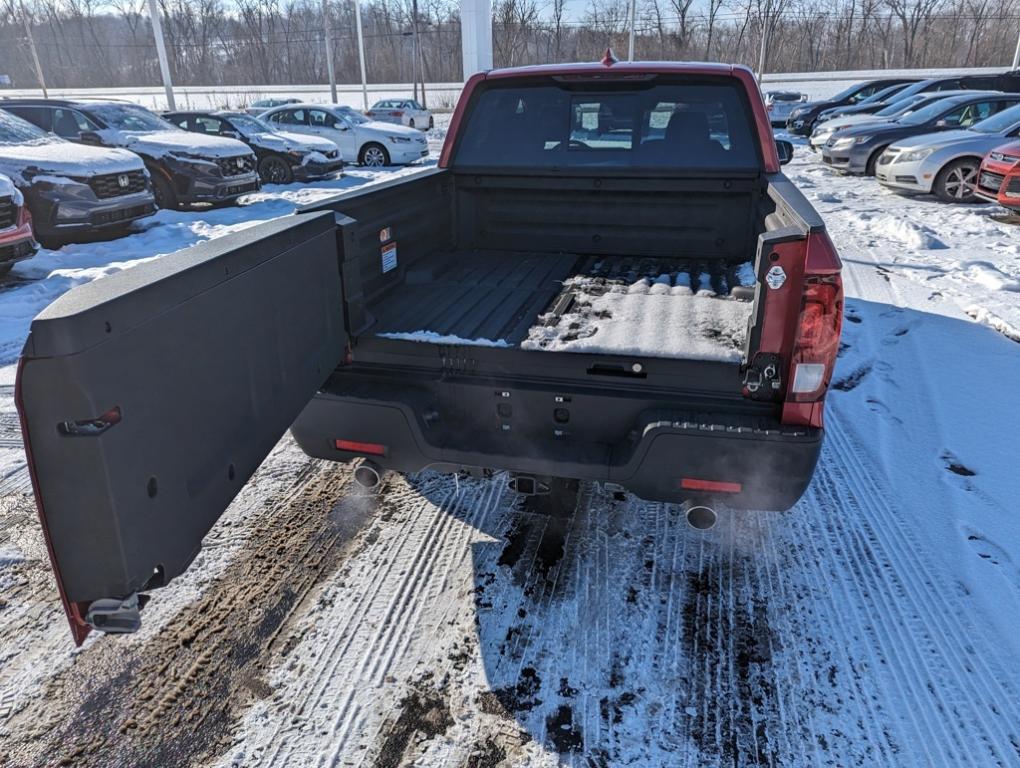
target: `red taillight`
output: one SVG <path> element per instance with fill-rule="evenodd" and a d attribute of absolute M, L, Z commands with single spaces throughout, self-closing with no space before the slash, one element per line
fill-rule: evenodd
<path fill-rule="evenodd" d="M 375 115 L 376 114 L 372 111 L 369 111 L 364 114 L 369 117 L 374 117 Z"/>
<path fill-rule="evenodd" d="M 680 484 L 681 489 L 707 492 L 726 493 L 740 493 L 743 486 L 739 483 L 720 481 L 714 481 L 691 478 L 682 478 Z"/>
<path fill-rule="evenodd" d="M 837 275 L 806 277 L 794 349 L 791 362 L 788 400 L 795 402 L 813 402 L 822 399 L 829 382 L 838 350 L 842 321 L 843 296 L 841 278 Z"/>
<path fill-rule="evenodd" d="M 393 111 L 389 112 L 390 117 L 391 116 L 398 117 L 402 117 L 404 113 L 401 111 Z"/>
<path fill-rule="evenodd" d="M 385 456 L 387 449 L 385 445 L 380 444 L 339 439 L 335 439 L 335 449 L 364 455 Z"/>

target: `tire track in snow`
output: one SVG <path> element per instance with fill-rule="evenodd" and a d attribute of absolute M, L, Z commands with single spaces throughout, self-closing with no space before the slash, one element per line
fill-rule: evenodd
<path fill-rule="evenodd" d="M 971 621 L 968 612 L 954 596 L 954 588 L 925 567 L 926 546 L 907 533 L 886 501 L 889 495 L 876 484 L 874 471 L 866 471 L 861 446 L 854 445 L 850 434 L 841 424 L 831 435 L 834 459 L 845 471 L 845 487 L 853 490 L 853 500 L 870 499 L 876 516 L 869 515 L 863 505 L 859 506 L 858 542 L 874 563 L 870 574 L 900 600 L 890 601 L 891 624 L 912 627 L 910 641 L 919 636 L 925 643 L 925 656 L 906 655 L 924 664 L 927 676 L 940 678 L 934 682 L 923 681 L 928 694 L 919 696 L 917 701 L 937 707 L 934 718 L 954 731 L 962 765 L 978 754 L 971 737 L 977 735 L 988 757 L 1005 766 L 1020 760 L 1020 706 L 1015 679 L 1011 686 L 1005 667 L 996 662 L 997 650 Z M 942 691 L 955 695 L 952 707 L 946 702 Z M 903 647 L 910 648 L 913 643 L 905 642 Z"/>
<path fill-rule="evenodd" d="M 194 602 L 181 608 L 171 626 L 138 645 L 106 637 L 90 643 L 69 668 L 53 676 L 44 695 L 18 713 L 10 728 L 15 737 L 2 753 L 13 764 L 93 766 L 130 765 L 188 766 L 208 753 L 222 749 L 225 725 L 253 700 L 267 694 L 261 659 L 302 599 L 344 554 L 339 542 L 350 539 L 359 521 L 350 519 L 336 526 L 329 521 L 330 510 L 349 482 L 350 473 L 334 465 L 306 460 L 289 490 L 270 500 L 265 512 L 253 526 L 246 548 L 228 564 L 222 575 Z"/>

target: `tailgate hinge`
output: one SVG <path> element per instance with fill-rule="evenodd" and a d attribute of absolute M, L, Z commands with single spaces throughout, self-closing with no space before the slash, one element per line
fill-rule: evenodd
<path fill-rule="evenodd" d="M 94 601 L 90 604 L 85 619 L 88 624 L 95 629 L 105 633 L 118 634 L 132 633 L 139 630 L 141 625 L 140 610 L 146 600 L 144 596 L 140 601 L 139 594 L 135 593 L 124 599 L 112 598 L 105 598 Z"/>

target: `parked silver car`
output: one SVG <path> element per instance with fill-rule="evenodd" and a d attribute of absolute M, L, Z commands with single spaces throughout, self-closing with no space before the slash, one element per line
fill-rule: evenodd
<path fill-rule="evenodd" d="M 925 134 L 896 142 L 881 155 L 876 166 L 876 177 L 884 186 L 908 193 L 932 193 L 945 202 L 975 202 L 979 200 L 975 193 L 980 166 L 983 156 L 1009 139 L 1020 136 L 1020 105 L 1004 110 L 964 130 Z"/>
<path fill-rule="evenodd" d="M 807 101 L 807 95 L 796 91 L 769 91 L 764 94 L 764 98 L 770 121 L 773 127 L 785 127 L 787 120 L 794 108 Z"/>
<path fill-rule="evenodd" d="M 434 128 L 434 119 L 431 113 L 417 101 L 409 99 L 391 99 L 378 101 L 364 114 L 371 120 L 392 123 L 425 130 Z"/>

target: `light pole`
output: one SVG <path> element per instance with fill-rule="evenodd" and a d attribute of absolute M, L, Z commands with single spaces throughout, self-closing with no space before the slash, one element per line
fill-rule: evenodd
<path fill-rule="evenodd" d="M 367 92 L 367 83 L 365 58 L 364 41 L 360 9 L 360 0 L 354 0 L 356 27 L 358 42 L 360 69 L 363 97 L 363 104 L 365 112 L 369 108 Z"/>
<path fill-rule="evenodd" d="M 635 45 L 635 28 L 636 6 L 636 0 L 630 0 L 629 7 L 629 38 L 628 61 L 634 61 Z"/>
<path fill-rule="evenodd" d="M 331 103 L 338 103 L 335 71 L 333 57 L 333 44 L 331 32 L 331 24 L 328 4 L 328 0 L 322 0 L 322 9 L 326 58 L 331 97 Z"/>
<path fill-rule="evenodd" d="M 156 0 L 149 0 L 150 19 L 152 26 L 162 78 L 167 98 L 168 106 L 171 111 L 176 110 L 173 88 L 159 12 Z"/>
<path fill-rule="evenodd" d="M 42 70 L 30 24 L 25 9 L 23 1 L 20 5 L 22 18 L 31 53 L 33 60 L 37 78 L 43 93 L 44 98 L 48 98 L 48 94 Z"/>

